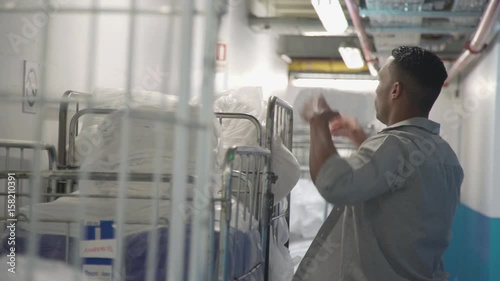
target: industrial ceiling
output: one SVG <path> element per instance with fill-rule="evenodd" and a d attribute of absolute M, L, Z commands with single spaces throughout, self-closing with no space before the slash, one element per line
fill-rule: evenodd
<path fill-rule="evenodd" d="M 368 35 L 369 44 L 374 56 L 380 59 L 387 57 L 393 48 L 400 45 L 417 45 L 435 51 L 443 60 L 455 60 L 460 54 L 476 29 L 482 14 L 487 6 L 487 0 L 356 0 L 365 30 Z M 308 33 L 326 32 L 315 11 L 310 0 L 252 0 L 266 9 L 264 13 L 250 15 L 249 23 L 251 28 L 257 32 L 264 32 L 279 35 L 277 51 L 279 55 L 286 55 L 293 60 L 300 59 L 320 59 L 329 60 L 342 59 L 337 49 L 341 43 L 361 47 L 355 32 L 344 0 L 339 0 L 349 23 L 349 27 L 344 34 L 337 36 L 303 36 Z"/>

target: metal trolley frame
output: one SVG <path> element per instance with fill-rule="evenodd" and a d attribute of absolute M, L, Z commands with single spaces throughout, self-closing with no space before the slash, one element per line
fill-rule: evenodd
<path fill-rule="evenodd" d="M 267 281 L 268 277 L 269 261 L 269 229 L 274 217 L 289 215 L 280 213 L 279 208 L 273 209 L 273 196 L 270 188 L 272 183 L 276 179 L 271 170 L 272 144 L 272 137 L 277 134 L 283 139 L 285 146 L 291 149 L 293 126 L 293 112 L 291 107 L 283 101 L 275 97 L 271 97 L 267 111 L 266 130 L 263 131 L 260 122 L 251 115 L 235 113 L 216 113 L 217 118 L 221 119 L 228 118 L 247 119 L 257 127 L 257 143 L 262 147 L 237 147 L 230 149 L 227 153 L 223 171 L 224 187 L 220 197 L 212 198 L 212 226 L 215 224 L 214 211 L 215 205 L 221 204 L 219 257 L 223 257 L 216 262 L 220 265 L 215 267 L 215 261 L 210 261 L 214 266 L 209 267 L 208 271 L 219 270 L 217 274 L 219 280 L 228 280 L 227 271 L 229 253 L 233 249 L 227 244 L 229 240 L 227 236 L 231 227 L 238 227 L 238 218 L 235 225 L 231 225 L 231 216 L 239 217 L 240 196 L 245 198 L 244 210 L 250 212 L 250 216 L 258 222 L 258 228 L 261 238 L 263 253 L 265 258 L 263 264 L 258 264 L 238 280 L 262 268 Z M 59 155 L 53 146 L 35 142 L 11 141 L 0 141 L 0 147 L 4 147 L 8 157 L 10 148 L 20 148 L 22 157 L 25 149 L 43 149 L 48 151 L 49 166 L 47 171 L 41 171 L 41 176 L 48 181 L 48 187 L 45 191 L 40 190 L 38 195 L 51 201 L 61 196 L 71 197 L 70 192 L 74 191 L 75 183 L 82 177 L 87 180 L 118 181 L 120 176 L 116 173 L 91 172 L 82 174 L 74 162 L 74 144 L 78 129 L 78 119 L 85 114 L 110 114 L 114 109 L 80 109 L 81 98 L 86 98 L 89 94 L 73 91 L 66 91 L 63 96 L 60 107 L 59 118 L 59 136 L 58 141 Z M 155 174 L 137 173 L 128 173 L 127 181 L 155 182 Z M 15 173 L 19 180 L 28 179 L 33 176 L 31 172 L 20 167 Z M 233 163 L 236 158 L 246 159 L 246 169 L 234 170 Z M 172 200 L 167 197 L 139 196 L 126 197 L 131 199 Z M 69 107 L 74 101 L 76 105 L 76 112 L 71 119 L 68 128 L 68 115 Z M 172 176 L 164 174 L 159 177 L 161 182 L 170 182 Z M 101 195 L 86 195 L 87 198 L 116 198 L 111 196 Z M 31 197 L 31 192 L 21 192 L 15 194 L 19 197 Z M 232 209 L 234 198 L 236 198 L 236 214 L 232 213 Z M 241 182 L 253 187 L 241 190 Z M 0 172 L 0 179 L 4 179 L 9 175 L 5 172 Z M 136 224 L 147 223 L 135 221 L 126 221 L 125 224 Z M 235 187 L 235 172 L 238 176 L 239 185 Z M 157 225 L 167 225 L 167 222 L 156 221 Z M 7 161 L 5 167 L 6 171 L 12 168 Z M 29 222 L 26 217 L 18 217 L 19 220 Z M 70 260 L 69 251 L 66 256 L 66 261 Z M 56 221 L 62 223 L 76 223 L 67 221 Z M 192 183 L 195 179 L 191 177 L 187 180 Z M 211 238 L 214 235 L 212 227 Z M 66 244 L 69 245 L 69 235 Z M 4 222 L 9 218 L 3 217 Z"/>

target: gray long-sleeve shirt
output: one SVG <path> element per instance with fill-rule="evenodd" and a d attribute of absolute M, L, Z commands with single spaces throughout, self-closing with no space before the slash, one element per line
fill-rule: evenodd
<path fill-rule="evenodd" d="M 463 171 L 455 154 L 449 145 L 439 135 L 439 124 L 424 118 L 412 118 L 390 126 L 365 141 L 356 153 L 345 159 L 335 154 L 322 166 L 316 180 L 316 186 L 325 199 L 337 206 L 345 205 L 338 223 L 334 223 L 334 211 L 326 220 L 301 263 L 293 280 L 314 281 L 413 281 L 444 280 L 448 277 L 442 266 L 442 256 L 448 245 L 451 238 L 451 228 L 460 193 L 460 188 L 463 178 Z"/>

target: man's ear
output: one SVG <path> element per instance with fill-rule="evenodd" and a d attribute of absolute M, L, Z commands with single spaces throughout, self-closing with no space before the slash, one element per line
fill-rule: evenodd
<path fill-rule="evenodd" d="M 402 84 L 399 82 L 395 82 L 392 87 L 390 97 L 392 99 L 396 99 L 400 97 L 402 93 Z"/>

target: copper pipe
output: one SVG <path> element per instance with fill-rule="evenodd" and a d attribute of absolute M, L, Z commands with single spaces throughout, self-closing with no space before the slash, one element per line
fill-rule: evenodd
<path fill-rule="evenodd" d="M 490 0 L 488 5 L 484 12 L 477 29 L 471 41 L 466 45 L 466 49 L 459 57 L 455 62 L 450 69 L 448 73 L 448 77 L 443 86 L 448 86 L 449 84 L 473 59 L 483 51 L 486 45 L 486 40 L 488 35 L 496 20 L 499 0 Z"/>
<path fill-rule="evenodd" d="M 362 51 L 366 62 L 369 68 L 376 69 L 374 70 L 378 71 L 378 62 L 377 58 L 373 56 L 370 45 L 370 42 L 364 26 L 362 22 L 358 7 L 354 0 L 345 0 L 346 5 L 348 9 L 355 31 L 360 42 Z"/>

